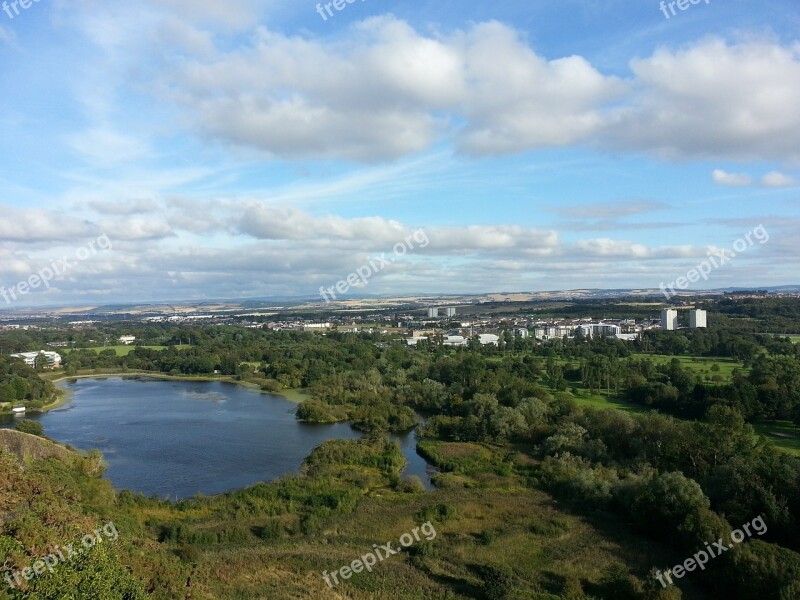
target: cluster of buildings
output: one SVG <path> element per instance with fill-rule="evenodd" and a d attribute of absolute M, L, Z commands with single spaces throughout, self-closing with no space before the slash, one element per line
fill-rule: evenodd
<path fill-rule="evenodd" d="M 644 321 L 638 324 L 632 319 L 621 319 L 619 320 L 608 320 L 596 322 L 582 320 L 574 321 L 564 321 L 538 322 L 533 325 L 534 337 L 540 341 L 548 341 L 557 339 L 572 338 L 579 335 L 585 338 L 606 337 L 614 337 L 628 341 L 636 339 L 642 331 L 659 327 L 651 321 Z"/>
<path fill-rule="evenodd" d="M 405 339 L 408 346 L 416 347 L 419 342 L 425 340 L 441 338 L 441 342 L 443 346 L 467 346 L 470 338 L 465 335 L 460 330 L 452 331 L 444 335 L 440 331 L 432 330 L 417 330 L 412 333 L 412 337 Z M 498 345 L 500 340 L 499 335 L 488 333 L 477 334 L 478 341 L 482 345 Z"/>
<path fill-rule="evenodd" d="M 41 350 L 37 352 L 30 352 L 20 353 L 9 355 L 13 358 L 21 358 L 28 366 L 35 367 L 36 359 L 40 356 L 43 356 L 47 363 L 48 368 L 60 368 L 63 359 L 59 353 Z"/>
<path fill-rule="evenodd" d="M 663 309 L 660 320 L 643 320 L 638 323 L 633 319 L 607 320 L 599 322 L 564 321 L 537 322 L 532 326 L 534 337 L 540 341 L 545 341 L 575 337 L 579 335 L 585 338 L 606 337 L 614 337 L 621 340 L 630 341 L 637 339 L 643 331 L 658 329 L 672 331 L 680 329 L 679 320 L 679 310 L 689 310 L 689 327 L 693 329 L 708 328 L 707 311 L 693 308 L 682 308 L 680 309 Z"/>

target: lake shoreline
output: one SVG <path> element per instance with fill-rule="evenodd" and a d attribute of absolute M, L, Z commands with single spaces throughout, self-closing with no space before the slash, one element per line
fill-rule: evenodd
<path fill-rule="evenodd" d="M 237 380 L 231 376 L 219 376 L 205 375 L 195 376 L 171 375 L 162 372 L 146 371 L 121 371 L 112 369 L 106 370 L 98 369 L 96 373 L 73 375 L 60 374 L 53 378 L 45 378 L 55 384 L 65 381 L 83 379 L 104 379 L 112 377 L 130 378 L 141 377 L 149 377 L 154 379 L 163 380 L 191 382 L 223 382 L 242 386 L 252 390 L 256 390 L 263 394 L 279 396 L 294 404 L 301 404 L 304 400 L 312 398 L 309 390 L 305 388 L 287 388 L 280 391 L 268 391 L 263 389 L 256 382 Z M 70 391 L 60 388 L 60 393 L 56 392 L 58 397 L 38 411 L 42 414 L 63 406 L 71 400 Z"/>

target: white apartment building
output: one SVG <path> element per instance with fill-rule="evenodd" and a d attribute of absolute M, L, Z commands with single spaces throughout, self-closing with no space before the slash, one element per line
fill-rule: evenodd
<path fill-rule="evenodd" d="M 678 326 L 678 311 L 673 309 L 663 309 L 661 316 L 661 326 L 662 330 L 669 331 L 677 330 Z"/>
<path fill-rule="evenodd" d="M 690 311 L 690 327 L 695 329 L 700 328 L 707 328 L 707 312 L 704 310 L 698 310 Z"/>

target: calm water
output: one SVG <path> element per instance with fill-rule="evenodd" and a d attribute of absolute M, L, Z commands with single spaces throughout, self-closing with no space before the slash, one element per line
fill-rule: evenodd
<path fill-rule="evenodd" d="M 273 479 L 287 473 L 297 471 L 305 458 L 316 446 L 330 439 L 357 439 L 362 435 L 346 424 L 314 425 L 298 423 L 295 418 L 295 405 L 282 397 L 258 393 L 241 386 L 219 382 L 193 382 L 160 380 L 144 378 L 76 379 L 61 386 L 72 394 L 71 402 L 36 419 L 44 425 L 46 436 L 84 450 L 96 448 L 102 451 L 108 465 L 106 476 L 116 488 L 174 498 L 190 497 L 198 493 L 215 494 Z M 429 490 L 431 469 L 415 451 L 415 433 L 392 436 L 399 441 L 409 462 L 404 475 L 418 475 Z"/>

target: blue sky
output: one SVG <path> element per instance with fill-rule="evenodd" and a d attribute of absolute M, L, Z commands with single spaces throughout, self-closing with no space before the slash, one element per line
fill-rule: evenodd
<path fill-rule="evenodd" d="M 498 1 L 481 3 L 357 0 L 329 13 L 315 2 L 160 0 L 117 6 L 95 0 L 41 0 L 25 8 L 8 2 L 0 14 L 0 132 L 0 286 L 10 289 L 104 234 L 114 246 L 77 262 L 65 273 L 0 307 L 317 294 L 422 228 L 431 242 L 407 254 L 350 294 L 449 293 L 597 288 L 653 288 L 687 274 L 692 267 L 761 226 L 770 240 L 753 244 L 692 288 L 800 284 L 800 203 L 800 8 L 795 1 L 712 0 L 661 8 L 659 1 Z"/>

